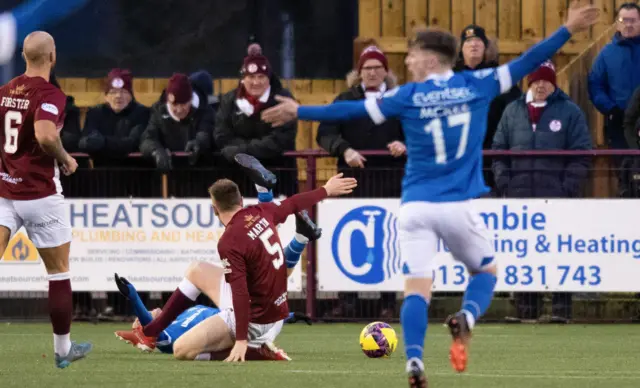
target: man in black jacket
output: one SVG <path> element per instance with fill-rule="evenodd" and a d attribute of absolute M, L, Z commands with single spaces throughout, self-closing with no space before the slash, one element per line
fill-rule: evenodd
<path fill-rule="evenodd" d="M 338 170 L 348 176 L 354 176 L 359 181 L 359 189 L 352 194 L 355 197 L 374 197 L 391 198 L 400 196 L 401 184 L 404 168 L 406 148 L 404 144 L 404 136 L 400 122 L 395 118 L 377 126 L 369 117 L 345 122 L 322 122 L 318 128 L 317 143 L 333 156 L 338 157 Z M 356 68 L 347 75 L 347 84 L 350 88 L 336 97 L 335 101 L 346 100 L 362 100 L 368 98 L 380 98 L 383 93 L 396 87 L 396 79 L 389 70 L 386 55 L 375 46 L 368 46 L 361 54 Z M 358 293 L 345 292 L 338 294 L 339 304 L 328 314 L 335 316 L 349 316 L 355 314 Z M 381 319 L 395 318 L 396 292 L 383 292 L 377 313 Z M 357 150 L 389 150 L 393 156 L 372 156 L 364 157 Z"/>
<path fill-rule="evenodd" d="M 479 70 L 487 68 L 494 68 L 499 66 L 497 48 L 489 41 L 484 28 L 476 25 L 469 25 L 462 31 L 460 39 L 461 43 L 461 48 L 458 59 L 454 71 Z M 522 93 L 518 86 L 514 85 L 507 93 L 500 95 L 493 100 L 490 106 L 487 124 L 487 129 L 483 145 L 483 149 L 491 149 L 493 138 L 503 113 L 509 103 L 516 100 L 521 97 Z M 486 183 L 495 191 L 495 186 L 492 172 L 487 169 L 484 175 Z M 485 166 L 490 166 L 491 162 L 490 158 L 485 158 L 484 163 Z"/>
<path fill-rule="evenodd" d="M 333 156 L 338 157 L 338 167 L 339 171 L 356 177 L 360 183 L 357 191 L 353 196 L 370 197 L 399 197 L 405 159 L 404 135 L 399 121 L 394 119 L 377 126 L 369 117 L 340 123 L 322 122 L 318 128 L 317 141 L 319 145 Z M 397 82 L 394 76 L 389 70 L 386 56 L 374 45 L 363 50 L 358 63 L 358 67 L 347 75 L 347 84 L 350 88 L 336 97 L 335 101 L 346 100 L 359 100 L 367 98 L 380 98 L 383 93 L 396 87 Z M 389 150 L 393 156 L 364 157 L 357 150 Z"/>
<path fill-rule="evenodd" d="M 91 155 L 96 165 L 128 165 L 126 158 L 129 153 L 137 151 L 141 135 L 149 120 L 149 108 L 137 102 L 134 97 L 133 88 L 133 77 L 129 70 L 116 68 L 109 72 L 105 88 L 105 103 L 93 107 L 88 110 L 85 120 L 82 138 L 79 143 L 80 150 Z"/>
<path fill-rule="evenodd" d="M 149 123 L 141 138 L 140 150 L 145 156 L 153 159 L 159 171 L 166 172 L 172 169 L 171 152 L 190 152 L 189 163 L 194 166 L 200 158 L 211 151 L 211 132 L 214 126 L 214 115 L 213 108 L 204 101 L 200 101 L 198 94 L 194 92 L 189 78 L 185 74 L 177 73 L 170 78 L 167 87 L 159 101 L 152 106 Z"/>
<path fill-rule="evenodd" d="M 239 87 L 227 93 L 222 97 L 216 119 L 214 134 L 215 143 L 229 163 L 233 173 L 241 174 L 233 161 L 236 154 L 245 153 L 253 156 L 268 168 L 278 173 L 278 186 L 274 191 L 287 195 L 292 195 L 297 192 L 296 159 L 283 156 L 284 152 L 294 150 L 297 130 L 297 121 L 290 122 L 280 127 L 273 127 L 260 119 L 260 112 L 277 104 L 276 95 L 292 97 L 291 93 L 283 87 L 279 79 L 274 75 L 268 59 L 263 55 L 259 45 L 253 43 L 249 48 L 247 57 L 245 57 L 241 71 L 241 79 Z M 248 179 L 237 179 L 245 196 L 252 194 L 247 188 Z"/>

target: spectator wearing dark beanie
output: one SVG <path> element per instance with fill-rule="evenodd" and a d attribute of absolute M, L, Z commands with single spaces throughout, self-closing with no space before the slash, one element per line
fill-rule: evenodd
<path fill-rule="evenodd" d="M 277 191 L 286 195 L 295 194 L 297 181 L 295 170 L 296 164 L 295 159 L 283 156 L 284 152 L 294 150 L 298 122 L 294 121 L 279 127 L 273 127 L 260 119 L 260 112 L 277 104 L 276 95 L 292 97 L 291 93 L 284 88 L 274 72 L 269 60 L 263 53 L 261 46 L 255 43 L 250 45 L 240 67 L 241 79 L 237 88 L 222 96 L 217 114 L 214 135 L 216 146 L 220 148 L 225 159 L 232 163 L 236 153 L 246 153 L 258 158 L 267 168 L 280 169 Z M 240 187 L 243 192 L 249 194 L 254 191 L 246 187 Z M 236 181 L 245 181 L 239 177 Z"/>
<path fill-rule="evenodd" d="M 114 68 L 108 73 L 103 87 L 105 103 L 96 106 L 88 110 L 85 120 L 82 138 L 79 143 L 80 150 L 91 154 L 95 166 L 105 166 L 126 165 L 125 157 L 130 153 L 137 151 L 141 135 L 149 120 L 150 109 L 135 101 L 133 90 L 133 75 L 129 69 Z"/>
<path fill-rule="evenodd" d="M 202 157 L 209 153 L 212 147 L 211 137 L 214 124 L 214 110 L 195 93 L 190 78 L 185 74 L 175 72 L 169 80 L 166 88 L 163 92 L 159 101 L 152 106 L 152 113 L 149 123 L 141 139 L 140 150 L 144 155 L 154 160 L 158 169 L 162 171 L 169 171 L 173 165 L 171 157 L 171 152 L 186 152 L 190 154 L 188 161 L 190 165 L 194 165 L 203 160 Z"/>

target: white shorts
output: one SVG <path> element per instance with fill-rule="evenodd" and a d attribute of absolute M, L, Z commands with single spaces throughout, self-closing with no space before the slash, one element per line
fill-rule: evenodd
<path fill-rule="evenodd" d="M 37 248 L 51 248 L 60 246 L 72 240 L 72 230 L 70 225 L 69 212 L 68 206 L 62 194 L 55 194 L 44 198 L 33 200 L 11 200 L 0 197 L 0 225 L 9 228 L 12 236 L 24 225 L 29 238 Z"/>
<path fill-rule="evenodd" d="M 274 323 L 266 324 L 249 323 L 248 338 L 248 346 L 258 348 L 268 342 L 274 342 L 282 329 L 284 320 L 281 320 Z M 218 315 L 224 320 L 233 338 L 235 339 L 236 329 L 236 320 L 233 308 L 231 289 L 230 285 L 223 280 L 220 287 L 220 306 L 217 307 L 221 310 Z"/>
<path fill-rule="evenodd" d="M 470 271 L 476 271 L 484 269 L 493 263 L 494 251 L 485 225 L 480 215 L 473 208 L 471 201 L 437 203 L 425 202 L 410 202 L 402 205 L 399 216 L 399 235 L 401 252 L 405 263 L 405 275 L 409 277 L 422 277 L 431 278 L 433 270 L 437 267 L 435 260 L 439 238 L 444 242 L 455 259 L 465 264 Z"/>

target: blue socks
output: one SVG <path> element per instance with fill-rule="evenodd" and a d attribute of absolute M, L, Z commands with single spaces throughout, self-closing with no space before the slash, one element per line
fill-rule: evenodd
<path fill-rule="evenodd" d="M 129 297 L 134 309 L 134 313 L 139 320 L 141 325 L 144 326 L 150 323 L 153 319 L 151 314 L 146 307 L 140 298 L 135 287 L 131 284 L 128 285 L 129 291 Z M 157 342 L 162 343 L 171 339 L 169 337 L 164 331 L 157 337 Z"/>
<path fill-rule="evenodd" d="M 284 252 L 285 259 L 287 268 L 294 268 L 299 261 L 302 253 L 306 247 L 307 243 L 298 241 L 297 236 L 291 240 L 288 246 L 285 247 Z"/>
<path fill-rule="evenodd" d="M 424 347 L 424 342 L 426 334 L 428 322 L 428 314 L 429 302 L 421 295 L 415 294 L 411 294 L 405 297 L 401 309 L 400 318 L 403 331 L 405 350 L 407 361 L 418 361 L 419 365 L 423 366 L 422 360 Z"/>
<path fill-rule="evenodd" d="M 256 186 L 258 193 L 258 199 L 260 203 L 267 203 L 272 202 L 274 197 L 273 192 L 272 190 L 267 190 L 267 189 L 257 185 Z"/>
<path fill-rule="evenodd" d="M 488 273 L 480 273 L 471 277 L 470 281 L 465 292 L 463 300 L 462 309 L 466 316 L 470 329 L 474 327 L 476 320 L 486 312 L 490 305 L 493 297 L 493 293 L 496 285 L 497 279 L 495 275 Z"/>
<path fill-rule="evenodd" d="M 134 313 L 138 318 L 142 326 L 145 326 L 153 320 L 151 313 L 149 312 L 144 304 L 140 298 L 136 290 L 130 283 L 128 286 L 129 290 L 129 298 L 133 306 Z"/>

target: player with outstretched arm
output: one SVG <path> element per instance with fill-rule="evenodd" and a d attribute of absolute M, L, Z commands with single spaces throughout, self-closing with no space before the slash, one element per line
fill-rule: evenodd
<path fill-rule="evenodd" d="M 327 197 L 350 194 L 357 185 L 356 179 L 344 177 L 340 174 L 333 177 L 321 188 L 292 196 L 278 203 L 262 203 L 252 206 L 243 207 L 243 200 L 237 185 L 228 179 L 217 180 L 209 189 L 215 214 L 225 226 L 225 231 L 217 244 L 223 267 L 224 278 L 218 287 L 213 286 L 207 294 L 220 309 L 220 313 L 204 321 L 181 337 L 174 345 L 175 358 L 204 360 L 213 359 L 222 351 L 232 349 L 225 361 L 244 361 L 248 348 L 260 349 L 273 340 L 281 330 L 283 322 L 289 316 L 287 292 L 287 269 L 284 252 L 275 228 L 286 220 L 288 216 L 313 206 Z M 155 347 L 156 338 L 176 317 L 193 303 L 202 290 L 185 278 L 165 305 L 161 313 L 151 323 L 133 330 L 136 343 L 149 348 Z"/>
<path fill-rule="evenodd" d="M 157 336 L 155 344 L 157 349 L 164 353 L 173 354 L 179 359 L 193 360 L 198 355 L 201 344 L 206 342 L 206 332 L 197 328 L 196 334 L 190 334 L 192 341 L 179 340 L 183 335 L 195 328 L 202 322 L 219 313 L 221 309 L 198 305 L 184 311 Z M 225 282 L 222 268 L 206 262 L 195 262 L 190 265 L 185 274 L 185 279 L 216 303 L 227 300 L 230 294 L 229 285 Z M 308 242 L 316 240 L 321 237 L 321 231 L 308 216 L 307 211 L 303 211 L 295 214 L 296 222 L 296 233 L 288 246 L 284 248 L 284 256 L 288 274 L 290 275 L 300 259 L 302 253 Z M 235 158 L 238 163 L 256 183 L 259 203 L 273 202 L 273 189 L 277 180 L 275 175 L 263 167 L 257 159 L 245 154 L 238 154 Z M 130 301 L 137 317 L 132 328 L 146 325 L 161 313 L 161 308 L 149 312 L 139 296 L 134 286 L 124 278 L 115 274 L 115 281 L 122 295 Z M 251 349 L 247 355 L 248 359 L 257 360 L 291 360 L 283 350 L 277 349 L 273 343 L 267 342 L 265 348 Z M 146 352 L 153 351 L 146 344 L 138 342 L 135 334 L 131 331 L 115 331 L 116 337 Z M 301 314 L 291 313 L 285 322 L 294 323 L 299 320 L 303 320 L 310 324 L 310 320 Z M 217 359 L 225 359 L 231 349 L 216 353 Z M 174 353 L 174 346 L 177 342 L 178 353 Z"/>
<path fill-rule="evenodd" d="M 497 268 L 492 247 L 482 220 L 470 201 L 487 192 L 482 173 L 482 148 L 489 106 L 494 97 L 505 92 L 554 54 L 577 32 L 587 29 L 599 19 L 599 9 L 591 5 L 581 7 L 571 5 L 566 24 L 548 38 L 534 46 L 520 57 L 498 68 L 456 73 L 452 71 L 458 51 L 457 39 L 448 32 L 432 29 L 421 30 L 410 43 L 406 64 L 415 81 L 386 93 L 380 100 L 351 101 L 316 107 L 299 106 L 294 100 L 277 97 L 282 103 L 261 113 L 264 120 L 278 126 L 297 117 L 302 120 L 337 121 L 369 116 L 377 125 L 394 116 L 401 119 L 406 139 L 408 159 L 403 180 L 402 204 L 399 216 L 399 235 L 404 264 L 405 284 L 401 318 L 410 387 L 427 387 L 427 381 L 422 360 L 437 243 L 441 238 L 455 258 L 465 264 L 471 275 L 463 300 L 462 309 L 447 319 L 453 341 L 450 351 L 450 359 L 455 371 L 465 371 L 467 363 L 467 349 L 474 324 L 489 308 L 496 283 Z"/>
<path fill-rule="evenodd" d="M 65 203 L 59 178 L 60 170 L 67 175 L 74 173 L 78 163 L 63 148 L 59 134 L 63 124 L 66 99 L 64 93 L 49 82 L 49 76 L 56 61 L 56 51 L 54 39 L 47 32 L 37 31 L 28 35 L 24 41 L 22 54 L 26 62 L 26 72 L 0 88 L 0 123 L 4 126 L 0 134 L 0 252 L 4 254 L 12 235 L 24 226 L 30 239 L 37 248 L 47 270 L 49 283 L 48 296 L 49 313 L 53 328 L 55 365 L 59 368 L 64 368 L 88 354 L 92 347 L 89 343 L 78 344 L 70 341 L 70 331 L 72 316 L 72 293 L 69 268 L 70 243 L 72 239 L 68 208 Z"/>

